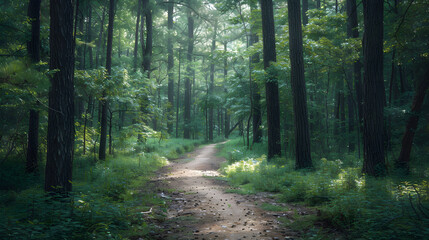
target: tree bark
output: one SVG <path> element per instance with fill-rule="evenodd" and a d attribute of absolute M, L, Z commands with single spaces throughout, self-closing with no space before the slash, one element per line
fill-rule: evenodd
<path fill-rule="evenodd" d="M 356 0 L 346 0 L 347 25 L 347 38 L 359 38 L 358 27 L 357 14 Z M 354 80 L 354 89 L 356 93 L 356 98 L 358 115 L 360 116 L 362 115 L 362 109 L 361 104 L 362 98 L 361 69 L 359 59 L 351 66 Z M 348 89 L 350 90 L 348 99 L 348 103 L 349 109 L 348 108 L 349 116 L 349 152 L 353 152 L 355 149 L 355 145 L 352 139 L 351 134 L 353 133 L 354 129 L 355 108 L 353 104 L 354 100 L 352 94 L 352 89 Z M 360 128 L 361 121 L 358 121 L 358 128 Z M 360 139 L 360 134 L 358 134 L 358 138 Z M 357 120 L 362 120 L 361 117 Z M 350 87 L 353 88 L 353 86 Z M 359 153 L 360 156 L 360 150 Z"/>
<path fill-rule="evenodd" d="M 224 134 L 225 138 L 227 138 L 229 137 L 230 119 L 230 118 L 227 107 L 226 109 L 225 107 L 224 122 Z M 227 51 L 227 42 L 224 42 L 224 55 L 225 53 L 224 60 L 224 83 L 225 85 L 227 81 L 228 71 L 228 60 L 226 55 Z M 226 87 L 224 89 L 225 94 L 227 94 L 228 91 Z"/>
<path fill-rule="evenodd" d="M 258 84 L 253 81 L 251 82 L 252 92 L 251 90 L 252 96 L 252 130 L 253 138 L 252 143 L 258 143 L 262 141 L 262 131 L 261 127 L 262 122 L 261 99 L 260 90 Z M 251 26 L 251 33 L 249 41 L 249 45 L 253 45 L 257 43 L 259 39 L 257 32 L 256 26 Z M 255 65 L 260 62 L 260 58 L 259 53 L 255 53 L 251 58 L 251 66 L 250 70 L 253 71 Z M 253 11 L 256 7 L 251 4 L 251 11 Z"/>
<path fill-rule="evenodd" d="M 384 176 L 386 173 L 386 168 L 384 156 L 384 123 L 383 118 L 384 102 L 383 67 L 383 0 L 363 0 L 364 14 L 364 38 L 363 42 L 364 52 L 364 72 L 363 113 L 364 122 L 363 127 L 364 162 L 362 172 L 372 176 Z"/>
<path fill-rule="evenodd" d="M 143 69 L 147 74 L 148 78 L 150 78 L 151 68 L 151 63 L 153 44 L 153 28 L 152 11 L 150 8 L 149 4 L 149 0 L 143 0 L 143 12 L 145 16 L 146 20 L 146 43 L 145 50 L 143 56 Z"/>
<path fill-rule="evenodd" d="M 139 29 L 141 10 L 141 6 L 142 0 L 136 0 L 138 1 L 137 14 L 136 26 L 135 35 L 135 39 L 133 57 L 134 57 L 133 61 L 134 71 L 137 71 L 138 50 L 139 33 Z"/>
<path fill-rule="evenodd" d="M 174 103 L 174 74 L 173 70 L 174 66 L 173 43 L 172 35 L 173 27 L 173 16 L 174 4 L 172 3 L 168 3 L 168 21 L 167 25 L 168 29 L 167 50 L 168 54 L 167 66 L 168 78 L 168 102 L 169 104 L 167 108 L 168 113 L 167 124 L 168 134 L 172 134 L 173 130 L 174 108 L 173 109 Z"/>
<path fill-rule="evenodd" d="M 293 96 L 294 117 L 296 146 L 296 158 L 295 169 L 312 168 L 312 164 L 310 148 L 310 142 L 308 118 L 304 69 L 303 51 L 302 32 L 300 10 L 300 4 L 299 0 L 288 0 L 289 24 L 289 37 L 290 41 L 289 45 L 291 64 L 291 85 Z"/>
<path fill-rule="evenodd" d="M 74 86 L 73 82 L 74 76 L 74 53 L 73 30 L 73 8 L 72 1 L 66 1 L 50 0 L 50 34 L 49 38 L 50 46 L 50 60 L 49 64 L 51 70 L 58 69 L 51 77 L 51 86 L 49 94 L 48 128 L 47 145 L 47 158 L 45 172 L 45 191 L 53 191 L 63 193 L 68 192 L 72 190 L 72 169 L 74 138 Z"/>
<path fill-rule="evenodd" d="M 26 169 L 26 173 L 33 173 L 37 171 L 38 167 L 38 146 L 39 118 L 39 111 L 31 108 L 29 116 L 29 121 L 28 142 L 27 146 Z M 32 62 L 36 63 L 40 61 L 40 12 L 41 0 L 30 0 L 28 8 L 28 16 L 31 20 L 31 40 L 27 44 L 27 48 L 28 54 Z"/>
<path fill-rule="evenodd" d="M 409 173 L 409 166 L 410 158 L 412 147 L 413 139 L 417 129 L 419 119 L 419 115 L 425 98 L 426 93 L 429 88 L 429 70 L 426 71 L 416 91 L 411 108 L 411 115 L 408 120 L 405 132 L 402 139 L 402 146 L 400 154 L 398 158 L 395 163 L 395 167 L 406 171 L 406 173 Z"/>
<path fill-rule="evenodd" d="M 307 13 L 308 9 L 308 0 L 302 0 L 302 22 L 304 26 L 308 24 L 308 17 Z"/>
<path fill-rule="evenodd" d="M 185 87 L 184 110 L 184 138 L 186 139 L 190 139 L 191 122 L 191 118 L 190 114 L 191 110 L 191 86 L 190 77 L 192 74 L 192 59 L 194 44 L 194 20 L 190 12 L 188 14 L 188 40 L 187 61 L 187 65 L 185 79 Z"/>
<path fill-rule="evenodd" d="M 88 4 L 88 15 L 87 32 L 87 42 L 90 43 L 92 42 L 92 8 L 91 4 Z M 91 70 L 93 67 L 93 51 L 92 47 L 89 47 L 88 49 L 89 67 Z"/>
<path fill-rule="evenodd" d="M 103 41 L 104 24 L 105 18 L 105 7 L 103 7 L 102 17 L 101 20 L 100 25 L 100 29 L 98 39 L 97 49 L 96 54 L 96 62 L 95 64 L 97 69 L 100 65 L 100 55 L 102 54 L 101 52 Z"/>
<path fill-rule="evenodd" d="M 209 98 L 213 100 L 214 90 L 214 77 L 215 63 L 214 54 L 216 47 L 217 21 L 214 26 L 214 28 L 212 40 L 211 52 L 210 69 L 210 75 L 209 94 Z M 209 118 L 208 122 L 209 126 L 209 141 L 213 141 L 214 120 L 214 107 L 212 102 L 210 103 L 209 112 Z"/>
<path fill-rule="evenodd" d="M 107 97 L 106 90 L 103 90 L 102 100 L 100 101 L 102 106 L 101 119 L 100 141 L 99 154 L 99 160 L 105 160 L 106 156 L 107 129 L 107 116 L 108 102 L 106 98 Z M 115 6 L 115 0 L 109 0 L 109 19 L 107 41 L 106 65 L 107 74 L 109 78 L 111 77 L 112 57 L 113 35 L 114 20 Z"/>
<path fill-rule="evenodd" d="M 265 83 L 266 94 L 267 112 L 268 138 L 268 158 L 270 159 L 277 155 L 280 156 L 281 154 L 280 123 L 280 111 L 279 104 L 278 83 L 276 77 L 272 76 L 274 71 L 270 70 L 271 62 L 276 62 L 275 37 L 273 7 L 272 0 L 260 0 L 261 9 L 262 25 L 263 45 L 264 65 L 264 69 L 270 74 L 270 79 L 267 79 Z"/>
<path fill-rule="evenodd" d="M 180 91 L 181 72 L 181 49 L 179 50 L 179 54 L 178 61 L 179 59 L 178 72 L 178 79 L 177 90 L 176 107 L 176 138 L 180 137 L 179 136 L 178 132 L 179 126 L 179 115 Z"/>

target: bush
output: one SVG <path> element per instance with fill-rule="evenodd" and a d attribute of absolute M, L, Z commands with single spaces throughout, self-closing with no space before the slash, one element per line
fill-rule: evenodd
<path fill-rule="evenodd" d="M 154 194 L 144 193 L 133 188 L 141 189 L 153 173 L 159 168 L 168 164 L 167 157 L 177 157 L 176 148 L 192 150 L 200 142 L 191 140 L 172 139 L 160 142 L 156 139 L 147 139 L 147 148 L 142 147 L 141 149 L 149 149 L 153 152 L 137 152 L 137 154 L 126 153 L 113 156 L 102 162 L 95 162 L 92 155 L 79 155 L 75 157 L 73 171 L 73 190 L 68 197 L 45 194 L 41 186 L 43 186 L 42 178 L 24 173 L 23 165 L 12 162 L 0 170 L 1 178 L 0 185 L 6 189 L 0 189 L 0 204 L 2 208 L 0 222 L 0 239 L 123 239 L 121 235 L 129 229 L 138 227 L 139 234 L 143 236 L 151 229 L 150 225 L 137 213 L 136 208 L 162 207 L 165 203 L 157 198 Z"/>

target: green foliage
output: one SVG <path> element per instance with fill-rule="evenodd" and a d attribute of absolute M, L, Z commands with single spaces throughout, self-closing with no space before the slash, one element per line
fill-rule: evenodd
<path fill-rule="evenodd" d="M 305 234 L 316 234 L 317 238 L 323 238 L 323 232 L 313 228 L 315 222 L 323 222 L 329 227 L 343 231 L 351 239 L 422 239 L 429 230 L 427 223 L 429 219 L 429 185 L 426 180 L 408 181 L 387 179 L 373 179 L 362 175 L 359 167 L 353 167 L 353 159 L 359 166 L 361 161 L 357 161 L 350 156 L 344 162 L 340 160 L 331 161 L 324 158 L 316 162 L 316 169 L 312 171 L 295 171 L 292 163 L 284 164 L 285 159 L 278 159 L 268 163 L 263 155 L 259 157 L 253 157 L 255 151 L 241 149 L 239 139 L 235 139 L 223 144 L 220 154 L 228 158 L 228 164 L 224 165 L 222 169 L 226 177 L 235 187 L 234 192 L 250 194 L 259 191 L 280 192 L 279 200 L 287 202 L 300 202 L 312 206 L 316 206 L 320 212 L 320 217 L 312 216 L 311 219 L 304 218 L 291 222 L 286 221 L 287 225 L 298 230 L 306 229 Z M 265 205 L 265 209 L 271 208 Z"/>
<path fill-rule="evenodd" d="M 74 162 L 73 174 L 74 178 L 73 183 L 74 189 L 69 196 L 59 196 L 46 194 L 40 187 L 43 180 L 37 175 L 26 175 L 23 168 L 16 164 L 16 160 L 10 160 L 0 169 L 0 210 L 5 217 L 0 219 L 0 239 L 123 239 L 128 235 L 138 232 L 141 237 L 154 230 L 141 213 L 151 208 L 165 208 L 165 202 L 146 189 L 150 177 L 157 169 L 168 164 L 167 158 L 178 158 L 177 148 L 184 152 L 193 150 L 200 142 L 191 140 L 171 139 L 160 142 L 156 139 L 150 138 L 146 143 L 146 147 L 152 151 L 131 154 L 119 155 L 109 158 L 103 162 L 94 162 L 91 155 L 79 155 L 75 157 Z"/>

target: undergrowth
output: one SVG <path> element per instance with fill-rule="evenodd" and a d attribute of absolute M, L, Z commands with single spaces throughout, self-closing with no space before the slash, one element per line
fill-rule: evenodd
<path fill-rule="evenodd" d="M 293 160 L 282 158 L 273 159 L 268 161 L 263 153 L 266 148 L 265 144 L 255 144 L 252 151 L 240 143 L 240 139 L 234 139 L 222 145 L 220 154 L 228 160 L 220 169 L 234 187 L 233 192 L 243 193 L 247 194 L 262 191 L 278 193 L 279 201 L 286 202 L 297 202 L 316 209 L 318 213 L 317 217 L 307 219 L 305 223 L 295 222 L 289 224 L 293 227 L 300 224 L 303 238 L 314 239 L 325 239 L 324 232 L 315 229 L 314 225 L 323 225 L 328 228 L 341 233 L 347 239 L 425 239 L 429 234 L 429 184 L 427 178 L 420 178 L 392 176 L 380 179 L 375 179 L 361 174 L 361 161 L 352 155 L 346 155 L 341 159 L 329 160 L 325 158 L 313 161 L 315 166 L 315 170 L 295 170 Z"/>
<path fill-rule="evenodd" d="M 127 151 L 110 157 L 104 162 L 94 162 L 92 155 L 80 155 L 75 157 L 73 173 L 73 190 L 68 197 L 45 194 L 43 190 L 43 180 L 40 176 L 36 176 L 24 174 L 24 168 L 19 163 L 20 159 L 14 159 L 5 164 L 0 172 L 0 239 L 127 239 L 134 236 L 145 236 L 159 230 L 147 220 L 161 217 L 166 206 L 164 200 L 156 196 L 147 185 L 149 179 L 156 170 L 169 163 L 167 158 L 171 159 L 179 157 L 183 153 L 193 150 L 200 143 L 196 141 L 179 139 L 165 140 L 159 143 L 156 139 L 149 139 L 142 147 L 143 151 L 131 153 Z"/>

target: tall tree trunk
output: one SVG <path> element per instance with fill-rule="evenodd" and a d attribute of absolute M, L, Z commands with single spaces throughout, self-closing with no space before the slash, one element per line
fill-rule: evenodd
<path fill-rule="evenodd" d="M 112 155 L 113 153 L 113 139 L 112 135 L 113 119 L 113 113 L 109 107 L 108 111 L 109 109 L 109 155 Z"/>
<path fill-rule="evenodd" d="M 174 4 L 172 3 L 168 3 L 168 24 L 167 22 L 168 28 L 167 50 L 168 54 L 167 66 L 168 78 L 168 102 L 169 104 L 167 108 L 168 113 L 167 124 L 168 134 L 172 134 L 173 130 L 174 108 L 173 109 L 174 103 L 174 74 L 173 70 L 174 66 L 173 39 L 172 30 L 173 32 L 173 12 Z"/>
<path fill-rule="evenodd" d="M 342 85 L 341 83 L 340 100 L 340 132 L 343 133 L 340 137 L 340 141 L 339 143 L 340 151 L 338 152 L 342 153 L 346 147 L 345 142 L 346 144 L 346 140 L 343 134 L 347 132 L 346 128 L 345 109 L 345 98 L 344 79 L 341 79 Z"/>
<path fill-rule="evenodd" d="M 100 55 L 102 54 L 101 49 L 104 49 L 102 48 L 103 40 L 104 25 L 105 17 L 105 12 L 106 8 L 104 7 L 103 6 L 102 19 L 101 17 L 100 28 L 98 39 L 98 41 L 96 53 L 96 67 L 97 69 L 100 65 Z"/>
<path fill-rule="evenodd" d="M 355 144 L 353 135 L 354 129 L 354 124 L 355 117 L 354 113 L 355 113 L 353 96 L 351 94 L 351 92 L 350 92 L 347 97 L 348 113 L 348 141 L 348 147 L 349 153 L 351 153 L 355 151 Z"/>
<path fill-rule="evenodd" d="M 136 0 L 138 1 L 137 14 L 136 27 L 135 34 L 134 51 L 133 57 L 134 57 L 133 61 L 134 71 L 137 71 L 138 50 L 139 33 L 139 29 L 141 10 L 141 6 L 142 0 Z"/>
<path fill-rule="evenodd" d="M 179 59 L 178 72 L 178 79 L 177 90 L 176 107 L 176 138 L 180 137 L 179 136 L 178 132 L 179 126 L 179 114 L 180 94 L 180 90 L 181 72 L 181 49 L 179 50 L 179 54 L 178 61 Z"/>
<path fill-rule="evenodd" d="M 187 65 L 185 79 L 185 87 L 184 110 L 184 138 L 186 139 L 190 139 L 191 122 L 191 118 L 190 114 L 191 110 L 191 86 L 190 77 L 192 74 L 192 59 L 194 44 L 194 20 L 190 12 L 188 14 L 188 40 L 187 61 Z"/>
<path fill-rule="evenodd" d="M 395 167 L 405 170 L 408 174 L 409 170 L 409 165 L 412 146 L 414 136 L 417 129 L 419 119 L 419 115 L 425 98 L 426 93 L 429 88 L 429 70 L 426 70 L 425 74 L 424 74 L 423 78 L 417 88 L 416 91 L 411 108 L 411 115 L 408 120 L 406 127 L 406 130 L 403 136 L 402 141 L 402 146 L 400 154 L 398 158 L 395 163 Z"/>
<path fill-rule="evenodd" d="M 27 48 L 28 54 L 32 62 L 36 63 L 40 61 L 40 12 L 41 0 L 30 0 L 28 8 L 28 16 L 31 22 L 31 40 L 27 44 Z M 38 168 L 38 146 L 39 118 L 39 111 L 31 108 L 30 112 L 27 150 L 26 163 L 26 172 L 31 173 L 36 172 Z"/>
<path fill-rule="evenodd" d="M 83 155 L 87 154 L 86 153 L 86 132 L 87 126 L 89 121 L 88 116 L 90 114 L 92 106 L 93 99 L 92 96 L 89 96 L 88 101 L 87 110 L 86 108 L 84 121 L 83 138 Z"/>
<path fill-rule="evenodd" d="M 262 25 L 263 43 L 264 65 L 265 70 L 269 73 L 270 79 L 267 79 L 265 84 L 266 94 L 267 114 L 268 136 L 268 159 L 272 158 L 277 155 L 281 155 L 280 123 L 280 117 L 279 98 L 277 77 L 272 75 L 274 71 L 270 70 L 271 62 L 276 62 L 275 37 L 274 21 L 272 0 L 260 0 L 261 9 Z"/>
<path fill-rule="evenodd" d="M 228 112 L 228 108 L 226 107 L 224 111 L 225 111 L 224 118 L 224 134 L 225 138 L 227 138 L 229 137 L 230 121 L 230 117 Z M 224 55 L 225 53 L 224 60 L 224 83 L 225 85 L 227 81 L 228 69 L 228 59 L 226 55 L 227 51 L 227 42 L 224 42 Z M 224 89 L 225 95 L 228 92 L 226 86 Z"/>
<path fill-rule="evenodd" d="M 143 0 L 143 12 L 145 16 L 146 20 L 146 43 L 145 50 L 143 56 L 143 69 L 147 74 L 148 78 L 150 78 L 151 68 L 152 49 L 153 47 L 153 25 L 152 14 L 152 10 L 150 9 L 149 0 Z"/>
<path fill-rule="evenodd" d="M 101 127 L 100 136 L 99 159 L 104 161 L 106 157 L 106 152 L 107 130 L 107 116 L 108 102 L 106 98 L 106 90 L 103 90 L 103 95 L 101 101 L 102 108 L 101 117 L 101 123 L 100 121 Z M 109 19 L 107 41 L 106 65 L 107 74 L 109 78 L 111 77 L 112 57 L 113 35 L 113 31 L 115 7 L 115 0 L 109 0 Z"/>
<path fill-rule="evenodd" d="M 357 14 L 356 0 L 346 0 L 347 25 L 347 38 L 359 38 L 358 27 Z M 357 110 L 359 114 L 359 108 L 361 113 L 361 107 L 359 107 L 361 104 L 362 92 L 361 94 L 362 89 L 361 84 L 361 69 L 360 64 L 358 59 L 350 68 L 353 74 L 354 82 L 354 87 L 356 94 Z M 354 121 L 355 115 L 354 117 L 355 110 L 353 105 L 354 101 L 352 93 L 353 88 L 353 84 L 349 84 L 352 86 L 349 90 L 348 104 L 349 110 L 348 108 L 349 116 L 349 152 L 353 152 L 355 148 L 354 142 L 351 136 L 354 130 Z M 360 133 L 357 134 L 358 140 L 360 139 Z M 360 121 L 358 121 L 358 127 L 360 127 Z M 360 147 L 359 145 L 359 151 Z M 359 154 L 360 155 L 360 150 Z"/>
<path fill-rule="evenodd" d="M 310 142 L 308 118 L 306 91 L 304 71 L 303 48 L 300 9 L 300 4 L 299 0 L 288 0 L 289 24 L 289 37 L 290 41 L 289 45 L 291 64 L 291 85 L 293 96 L 294 120 L 295 127 L 296 153 L 296 160 L 295 167 L 298 169 L 307 168 L 311 168 L 312 164 L 310 148 Z"/>
<path fill-rule="evenodd" d="M 302 0 L 302 22 L 304 26 L 308 24 L 308 17 L 307 13 L 308 9 L 308 0 Z"/>
<path fill-rule="evenodd" d="M 209 94 L 209 98 L 213 100 L 214 90 L 214 73 L 215 67 L 214 52 L 216 48 L 216 38 L 217 26 L 217 22 L 215 22 L 212 40 L 211 52 L 210 69 L 210 73 Z M 208 141 L 213 141 L 214 118 L 214 108 L 213 103 L 210 103 L 209 112 L 209 137 Z"/>
<path fill-rule="evenodd" d="M 92 42 L 92 8 L 91 4 L 88 4 L 88 15 L 87 32 L 87 42 L 90 43 Z M 93 51 L 92 47 L 89 47 L 88 49 L 89 67 L 91 70 L 93 67 Z"/>
<path fill-rule="evenodd" d="M 252 123 L 253 129 L 252 127 L 253 138 L 252 143 L 257 143 L 261 142 L 262 138 L 262 131 L 261 127 L 262 122 L 261 99 L 260 90 L 258 84 L 253 81 L 251 82 L 252 88 L 252 104 L 253 108 L 251 112 L 252 112 Z M 259 40 L 257 33 L 256 25 L 251 27 L 251 33 L 250 38 L 249 45 L 255 45 Z M 260 62 L 260 58 L 259 53 L 255 53 L 251 58 L 251 71 L 253 71 L 255 65 Z M 251 12 L 257 7 L 253 5 L 255 4 L 251 4 Z"/>
<path fill-rule="evenodd" d="M 78 30 L 79 30 L 77 35 L 79 35 L 82 42 L 83 40 L 84 42 L 84 15 L 82 10 L 82 7 L 80 7 L 78 13 L 77 13 L 79 17 L 78 20 Z M 85 62 L 84 64 L 85 57 L 84 55 L 85 45 L 83 44 L 77 47 L 77 56 L 79 60 L 79 69 L 81 70 L 85 69 Z"/>
<path fill-rule="evenodd" d="M 383 5 L 384 1 L 380 0 L 363 0 L 364 14 L 364 38 L 363 42 L 364 54 L 364 72 L 363 113 L 364 123 L 363 132 L 364 154 L 363 173 L 373 176 L 384 176 L 386 173 L 386 168 L 384 156 L 384 129 L 383 112 L 385 99 L 383 81 Z"/>
<path fill-rule="evenodd" d="M 45 172 L 45 191 L 68 192 L 72 190 L 72 169 L 74 138 L 74 86 L 73 82 L 74 76 L 74 53 L 73 30 L 73 8 L 72 1 L 64 1 L 50 0 L 50 34 L 49 38 L 50 46 L 50 60 L 49 64 L 51 70 L 58 69 L 51 77 L 51 87 L 49 93 L 48 128 L 47 143 L 47 158 Z"/>

